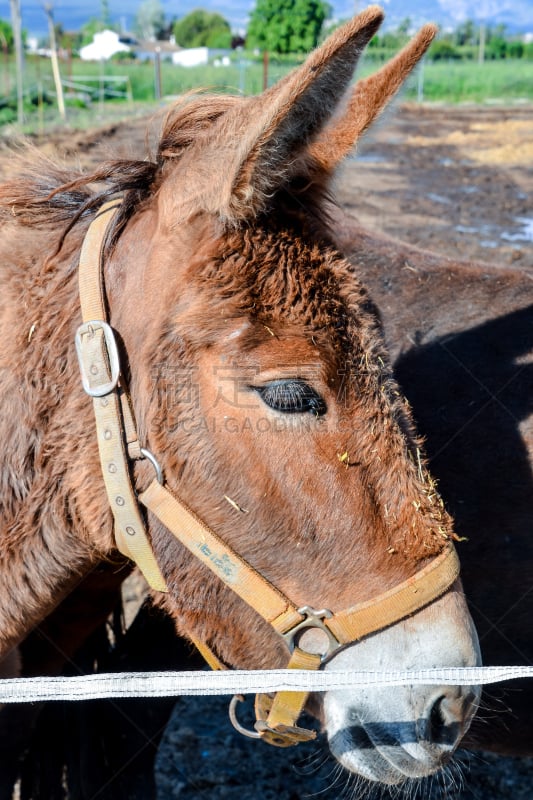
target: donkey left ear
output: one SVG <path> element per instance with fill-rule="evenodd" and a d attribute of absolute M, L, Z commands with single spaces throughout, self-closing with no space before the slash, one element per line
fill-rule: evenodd
<path fill-rule="evenodd" d="M 371 6 L 341 27 L 294 72 L 258 97 L 248 99 L 222 116 L 213 128 L 208 153 L 203 153 L 212 164 L 209 187 L 202 199 L 205 210 L 211 211 L 227 222 L 234 223 L 254 216 L 266 208 L 273 193 L 288 181 L 291 166 L 331 117 L 349 84 L 356 64 L 363 49 L 378 29 L 383 19 L 383 10 L 377 6 Z"/>
<path fill-rule="evenodd" d="M 309 152 L 317 168 L 323 173 L 331 173 L 352 149 L 360 137 L 376 118 L 395 94 L 427 50 L 437 32 L 437 26 L 427 23 L 399 53 L 374 74 L 357 82 L 343 114 L 331 120 L 318 139 L 310 145 Z"/>

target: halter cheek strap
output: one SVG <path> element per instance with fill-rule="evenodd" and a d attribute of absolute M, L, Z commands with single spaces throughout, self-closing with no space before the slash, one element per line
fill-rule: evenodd
<path fill-rule="evenodd" d="M 154 456 L 140 445 L 124 381 L 121 375 L 118 351 L 113 331 L 107 322 L 103 277 L 103 245 L 107 228 L 121 202 L 117 200 L 104 205 L 89 228 L 81 250 L 79 270 L 80 296 L 83 322 L 76 335 L 76 345 L 84 390 L 92 397 L 102 474 L 114 522 L 115 538 L 118 549 L 136 563 L 152 588 L 158 591 L 168 591 L 153 552 L 139 503 L 151 513 L 197 558 L 273 627 L 284 639 L 290 653 L 288 668 L 315 670 L 338 649 L 406 618 L 444 594 L 459 576 L 459 561 L 452 543 L 447 543 L 440 555 L 412 577 L 369 601 L 333 614 L 326 609 L 316 610 L 307 606 L 299 608 L 243 559 L 198 517 L 166 484 Z M 307 701 L 308 692 L 278 692 L 273 696 L 257 695 L 255 732 L 244 731 L 235 718 L 235 698 L 231 708 L 232 721 L 241 732 L 283 747 L 315 737 L 315 732 L 298 727 L 296 723 Z M 156 468 L 156 479 L 138 495 L 131 477 L 131 460 L 147 457 Z M 212 668 L 225 668 L 206 644 L 193 640 Z M 313 629 L 314 645 L 306 645 L 305 633 Z"/>
<path fill-rule="evenodd" d="M 115 538 L 118 549 L 139 566 L 149 584 L 156 590 L 166 591 L 166 585 L 153 553 L 139 508 L 131 477 L 129 459 L 142 456 L 128 399 L 120 374 L 119 357 L 114 333 L 108 324 L 102 275 L 103 247 L 107 228 L 121 201 L 113 201 L 104 205 L 89 228 L 82 246 L 79 267 L 79 292 L 83 323 L 78 328 L 75 341 L 84 391 L 92 398 L 101 468 L 109 503 L 113 514 Z"/>

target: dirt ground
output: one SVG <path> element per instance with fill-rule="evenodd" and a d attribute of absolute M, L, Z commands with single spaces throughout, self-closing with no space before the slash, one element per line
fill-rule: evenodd
<path fill-rule="evenodd" d="M 498 106 L 426 106 L 405 103 L 388 110 L 360 142 L 356 152 L 347 162 L 337 182 L 336 197 L 348 213 L 364 224 L 416 245 L 460 259 L 473 259 L 528 268 L 533 268 L 533 206 L 531 198 L 533 179 L 533 109 L 532 105 Z M 84 169 L 96 165 L 103 159 L 119 157 L 144 157 L 155 136 L 163 110 L 149 118 L 137 116 L 124 123 L 114 123 L 86 132 L 64 130 L 31 140 L 49 156 Z M 0 137 L 0 178 L 9 176 L 14 163 L 9 155 L 13 139 Z"/>
<path fill-rule="evenodd" d="M 524 267 L 533 267 L 533 108 L 529 106 L 508 108 L 498 107 L 431 107 L 405 104 L 387 113 L 362 141 L 355 156 L 349 162 L 339 185 L 341 204 L 364 224 L 424 248 L 431 249 L 454 258 L 473 259 Z"/>
<path fill-rule="evenodd" d="M 404 105 L 389 111 L 359 146 L 357 157 L 350 158 L 338 183 L 338 197 L 346 210 L 365 224 L 416 245 L 458 258 L 472 258 L 533 269 L 533 208 L 530 201 L 533 182 L 533 106 L 498 107 L 447 107 Z M 293 750 L 280 750 L 245 739 L 233 731 L 227 717 L 227 698 L 179 699 L 161 746 L 157 769 L 160 800 L 296 800 L 313 796 L 329 800 L 340 798 L 372 798 L 380 795 L 356 783 L 345 784 L 323 749 L 312 743 Z M 533 759 L 498 758 L 492 755 L 459 753 L 458 765 L 441 779 L 410 787 L 409 798 L 454 798 L 458 800 L 528 800 L 533 796 Z M 50 155 L 87 167 L 114 156 L 137 157 L 145 155 L 147 119 L 136 118 L 86 133 L 63 131 L 34 141 Z M 0 140 L 0 176 L 7 176 L 12 168 L 9 153 L 10 141 Z"/>

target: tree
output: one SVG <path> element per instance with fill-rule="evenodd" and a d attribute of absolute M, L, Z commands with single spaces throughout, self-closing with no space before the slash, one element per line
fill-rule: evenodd
<path fill-rule="evenodd" d="M 448 61 L 461 59 L 461 54 L 452 43 L 446 40 L 439 39 L 433 42 L 428 52 L 431 59 L 435 61 L 443 60 Z"/>
<path fill-rule="evenodd" d="M 506 57 L 508 49 L 508 43 L 504 37 L 491 35 L 488 41 L 486 49 L 486 56 L 490 59 L 502 59 Z"/>
<path fill-rule="evenodd" d="M 247 33 L 247 46 L 254 47 L 278 53 L 302 53 L 307 52 L 317 45 L 323 25 L 331 10 L 326 0 L 258 0 L 252 12 Z"/>
<path fill-rule="evenodd" d="M 80 44 L 80 36 L 77 32 L 65 31 L 61 25 L 56 25 L 56 35 L 60 50 L 71 53 L 79 48 Z"/>
<path fill-rule="evenodd" d="M 109 5 L 109 0 L 101 0 L 101 14 L 102 24 L 104 29 L 110 29 L 111 25 L 111 19 Z"/>
<path fill-rule="evenodd" d="M 471 19 L 466 19 L 465 21 L 459 24 L 455 30 L 454 35 L 455 44 L 459 46 L 472 45 L 477 44 L 477 36 L 474 24 Z"/>
<path fill-rule="evenodd" d="M 14 39 L 12 25 L 7 21 L 0 18 L 0 49 L 10 54 L 13 50 Z"/>
<path fill-rule="evenodd" d="M 203 9 L 196 9 L 174 24 L 174 35 L 177 44 L 183 47 L 198 47 L 205 46 L 215 48 L 229 48 L 231 44 L 231 30 L 228 21 L 219 13 L 207 11 Z"/>
<path fill-rule="evenodd" d="M 402 36 L 407 37 L 410 33 L 412 26 L 412 22 L 410 17 L 405 17 L 400 23 L 397 28 L 397 32 Z"/>
<path fill-rule="evenodd" d="M 104 28 L 102 18 L 90 17 L 86 23 L 81 26 L 79 33 L 79 39 L 80 43 L 79 46 L 83 46 L 92 42 L 95 34 L 101 32 Z M 113 24 L 108 27 L 112 30 L 117 30 L 117 26 Z"/>
<path fill-rule="evenodd" d="M 161 39 L 166 27 L 165 22 L 165 15 L 160 0 L 145 0 L 139 7 L 134 24 L 134 32 L 139 38 L 151 41 L 155 41 Z"/>

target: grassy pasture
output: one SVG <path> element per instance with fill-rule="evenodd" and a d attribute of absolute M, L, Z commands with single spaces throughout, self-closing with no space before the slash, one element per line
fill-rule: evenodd
<path fill-rule="evenodd" d="M 508 59 L 481 63 L 469 61 L 426 61 L 409 81 L 403 92 L 404 99 L 448 103 L 519 102 L 533 102 L 533 61 Z M 65 89 L 68 122 L 78 127 L 123 114 L 140 104 L 153 104 L 155 100 L 155 68 L 152 62 L 126 62 L 88 63 L 74 59 L 60 64 L 62 78 L 77 85 Z M 168 62 L 161 63 L 161 94 L 165 99 L 199 87 L 213 90 L 256 95 L 263 88 L 263 64 L 249 54 L 235 55 L 229 66 L 208 65 L 190 68 L 175 66 Z M 33 56 L 26 58 L 24 79 L 26 132 L 44 127 L 50 122 L 58 122 L 50 60 Z M 14 63 L 4 61 L 0 69 L 0 124 L 16 123 Z M 296 59 L 270 59 L 267 81 L 272 84 L 298 63 Z M 358 71 L 359 78 L 374 71 L 381 65 L 366 57 Z M 120 76 L 122 81 L 109 81 Z"/>

